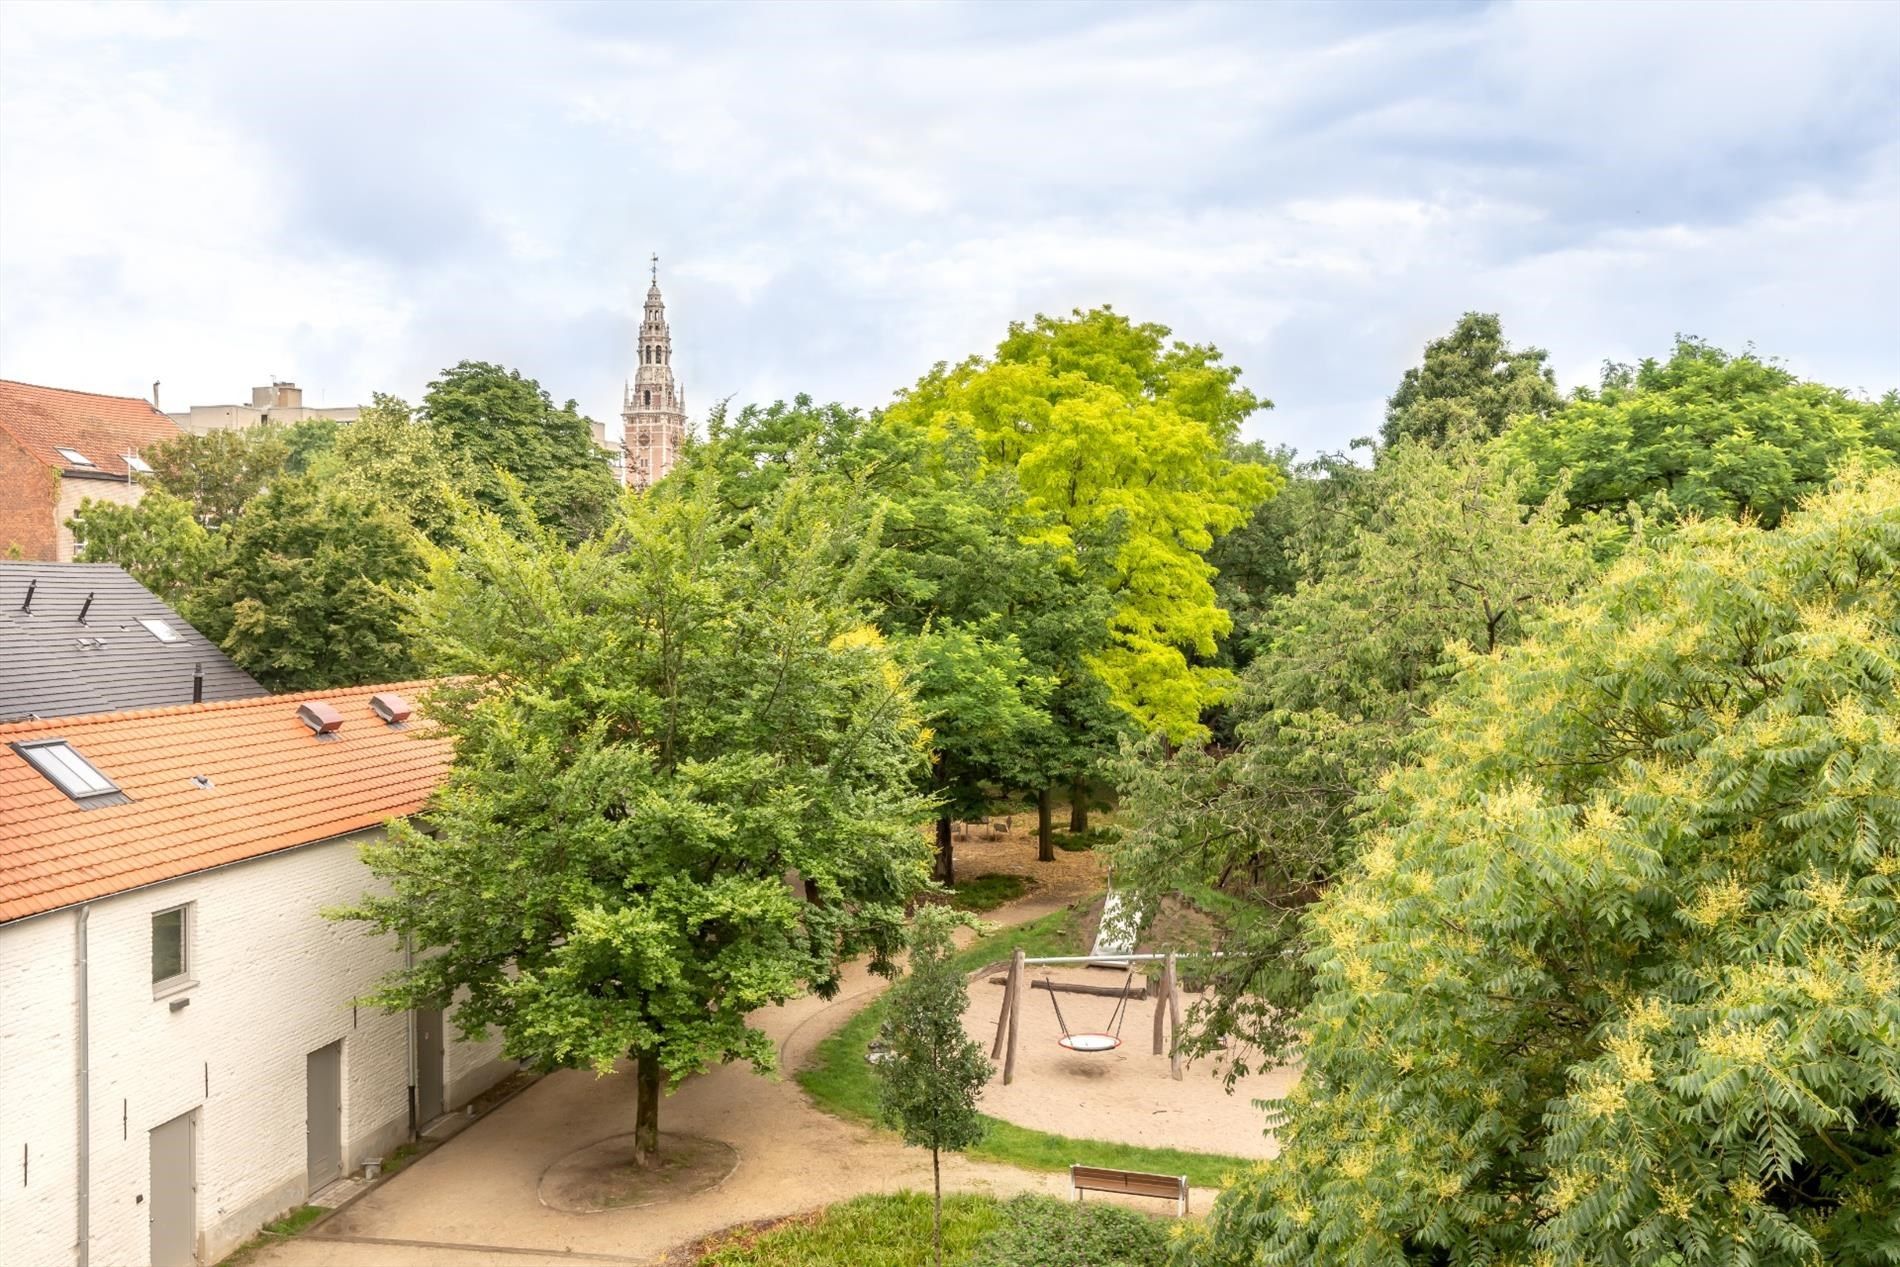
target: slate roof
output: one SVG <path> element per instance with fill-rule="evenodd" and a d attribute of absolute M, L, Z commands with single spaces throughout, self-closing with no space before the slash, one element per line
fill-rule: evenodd
<path fill-rule="evenodd" d="M 84 478 L 115 478 L 123 482 L 131 477 L 124 455 L 129 451 L 136 454 L 152 444 L 184 434 L 179 425 L 142 398 L 111 396 L 47 387 L 0 379 L 0 430 L 12 435 L 34 458 L 69 475 Z M 70 448 L 90 460 L 91 466 L 75 463 L 58 452 L 60 447 Z"/>
<path fill-rule="evenodd" d="M 413 703 L 428 683 L 412 682 L 0 725 L 0 924 L 355 831 L 419 811 L 450 768 L 450 744 L 417 714 L 401 727 L 386 725 L 370 708 L 371 695 L 398 692 Z M 89 809 L 74 801 L 24 759 L 12 744 L 62 738 L 130 799 Z M 327 701 L 344 720 L 333 738 L 321 739 L 296 717 L 300 702 Z"/>
<path fill-rule="evenodd" d="M 211 642 L 117 565 L 0 561 L 0 723 L 35 716 L 56 717 L 192 702 L 194 667 L 203 666 L 205 701 L 261 696 L 267 692 Z M 165 643 L 137 622 L 140 617 L 165 621 L 180 639 Z M 94 598 L 82 625 L 78 618 L 89 593 Z M 34 583 L 30 612 L 20 609 Z"/>

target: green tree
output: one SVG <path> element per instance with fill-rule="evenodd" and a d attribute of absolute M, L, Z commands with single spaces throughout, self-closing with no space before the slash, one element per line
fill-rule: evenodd
<path fill-rule="evenodd" d="M 852 596 L 866 541 L 851 517 L 795 481 L 735 533 L 709 475 L 700 472 L 621 499 L 603 532 L 568 549 L 553 528 L 521 529 L 485 512 L 472 517 L 459 551 L 436 551 L 414 625 L 428 667 L 454 681 L 430 693 L 428 714 L 455 741 L 456 761 L 425 831 L 399 825 L 365 859 L 389 890 L 365 897 L 353 916 L 412 938 L 419 957 L 376 996 L 391 1009 L 455 1002 L 454 1022 L 471 1037 L 499 1027 L 508 1054 L 539 1068 L 588 1067 L 604 1073 L 631 1055 L 636 1077 L 635 1137 L 640 1158 L 654 1161 L 662 1084 L 736 1058 L 769 1070 L 777 1049 L 747 1018 L 806 989 L 831 996 L 845 960 L 868 951 L 874 971 L 889 973 L 903 938 L 905 903 L 928 882 L 930 846 L 915 828 L 925 809 L 908 788 L 922 752 L 906 680 Z"/>
<path fill-rule="evenodd" d="M 1512 419 L 1525 416 L 1547 419 L 1560 412 L 1563 402 L 1542 348 L 1513 348 L 1504 340 L 1498 315 L 1467 312 L 1448 335 L 1427 344 L 1422 364 L 1407 370 L 1398 389 L 1389 400 L 1381 439 L 1388 446 L 1407 438 L 1437 444 L 1456 434 L 1499 435 Z"/>
<path fill-rule="evenodd" d="M 325 483 L 352 490 L 397 511 L 433 542 L 444 545 L 452 541 L 459 509 L 479 488 L 479 476 L 468 460 L 437 424 L 415 417 L 409 405 L 398 397 L 377 393 L 355 421 L 339 429 L 328 450 L 313 459 L 314 468 Z"/>
<path fill-rule="evenodd" d="M 278 427 L 262 425 L 246 429 L 215 430 L 202 435 L 186 433 L 146 449 L 143 456 L 152 469 L 146 481 L 190 503 L 198 520 L 208 527 L 219 527 L 234 521 L 245 505 L 284 470 L 289 451 Z"/>
<path fill-rule="evenodd" d="M 1264 404 L 1237 383 L 1238 373 L 1210 346 L 1166 342 L 1170 331 L 1104 310 L 1014 324 L 994 355 L 936 368 L 899 397 L 885 415 L 896 424 L 916 428 L 938 445 L 972 444 L 984 465 L 1012 473 L 1039 528 L 1030 539 L 1076 557 L 1093 543 L 1113 539 L 1106 584 L 1113 599 L 1102 649 L 1088 658 L 1113 700 L 1142 726 L 1181 741 L 1202 735 L 1202 711 L 1227 691 L 1232 674 L 1208 661 L 1232 623 L 1217 603 L 1206 553 L 1217 537 L 1239 526 L 1279 485 L 1274 468 L 1228 458 L 1241 420 Z"/>
<path fill-rule="evenodd" d="M 593 443 L 590 424 L 572 399 L 559 408 L 538 382 L 495 364 L 464 360 L 430 383 L 422 403 L 421 417 L 453 452 L 464 455 L 478 475 L 477 499 L 491 511 L 509 511 L 515 503 L 503 474 L 516 480 L 540 523 L 558 528 L 570 543 L 599 530 L 611 515 L 618 490 L 604 451 Z"/>
<path fill-rule="evenodd" d="M 1271 604 L 1259 627 L 1261 653 L 1247 669 L 1234 708 L 1237 751 L 1136 752 L 1123 766 L 1123 834 L 1112 855 L 1117 881 L 1149 913 L 1178 893 L 1218 918 L 1224 952 L 1205 1002 L 1196 1007 L 1194 1044 L 1204 1050 L 1239 1036 L 1228 1067 L 1238 1074 L 1257 1058 L 1270 1064 L 1291 1059 L 1299 1043 L 1298 1010 L 1308 996 L 1312 976 L 1302 963 L 1302 911 L 1357 854 L 1356 815 L 1389 772 L 1410 760 L 1418 742 L 1417 727 L 1445 687 L 1447 667 L 1463 654 L 1489 656 L 1521 638 L 1536 614 L 1563 599 L 1594 570 L 1588 533 L 1564 522 L 1564 502 L 1556 493 L 1528 512 L 1521 501 L 1524 477 L 1468 435 L 1439 447 L 1402 440 L 1363 475 L 1350 531 L 1328 532 L 1311 578 Z"/>
<path fill-rule="evenodd" d="M 282 478 L 250 503 L 226 532 L 220 570 L 192 595 L 185 614 L 239 664 L 272 690 L 305 690 L 345 684 L 398 680 L 413 676 L 416 667 L 400 627 L 402 608 L 399 592 L 423 579 L 424 565 L 415 532 L 392 509 L 347 489 L 327 488 L 309 476 Z"/>
<path fill-rule="evenodd" d="M 1308 917 L 1316 992 L 1300 1023 L 1308 1037 L 1304 1083 L 1281 1111 L 1283 1152 L 1272 1167 L 1244 1179 L 1218 1202 L 1199 1261 L 1255 1265 L 1547 1262 L 1556 1267 L 1589 1264 L 1891 1265 L 1900 1237 L 1900 694 L 1900 474 L 1851 478 L 1768 531 L 1722 519 L 1695 524 L 1634 550 L 1598 584 L 1501 657 L 1470 656 L 1432 719 L 1420 756 L 1383 790 L 1362 856 Z"/>
<path fill-rule="evenodd" d="M 66 525 L 78 541 L 77 561 L 87 563 L 115 563 L 123 568 L 151 592 L 176 610 L 185 611 L 194 593 L 208 582 L 221 560 L 221 538 L 207 531 L 194 515 L 191 504 L 158 488 L 149 488 L 135 506 L 86 498 Z"/>
<path fill-rule="evenodd" d="M 942 1264 L 942 1211 L 941 1152 L 965 1150 L 983 1139 L 986 1124 L 976 1098 L 993 1073 L 983 1049 L 967 1034 L 962 1017 L 969 1004 L 964 976 L 955 963 L 951 933 L 959 920 L 946 908 L 933 905 L 919 909 L 910 938 L 908 971 L 890 990 L 887 1008 L 889 1048 L 878 1066 L 880 1117 L 901 1134 L 905 1144 L 931 1149 L 933 1169 L 933 1244 L 938 1267 Z"/>
<path fill-rule="evenodd" d="M 1565 482 L 1574 512 L 1620 511 L 1633 502 L 1650 518 L 1752 515 L 1771 526 L 1804 495 L 1821 487 L 1850 461 L 1890 463 L 1900 456 L 1900 400 L 1891 392 L 1879 402 L 1860 401 L 1837 389 L 1801 380 L 1784 368 L 1750 353 L 1735 357 L 1697 340 L 1684 338 L 1666 363 L 1648 360 L 1632 374 L 1626 367 L 1609 366 L 1601 390 L 1581 393 L 1562 413 L 1522 419 L 1500 442 L 1539 474 L 1530 495 Z"/>

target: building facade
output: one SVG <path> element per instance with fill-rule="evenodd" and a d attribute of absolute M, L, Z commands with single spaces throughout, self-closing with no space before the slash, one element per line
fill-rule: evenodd
<path fill-rule="evenodd" d="M 11 1163 L 0 1189 L 0 1262 L 66 1267 L 204 1267 L 217 1262 L 265 1223 L 405 1141 L 510 1073 L 497 1043 L 455 1043 L 440 1011 L 389 1014 L 355 1003 L 408 958 L 403 944 L 321 914 L 356 901 L 375 883 L 358 855 L 387 819 L 418 811 L 447 769 L 449 751 L 405 702 L 418 683 L 0 725 L 0 1057 L 0 1151 Z M 302 719 L 303 704 L 322 704 L 336 723 L 326 734 Z"/>
<path fill-rule="evenodd" d="M 638 361 L 633 381 L 625 387 L 623 402 L 623 479 L 629 486 L 642 489 L 651 486 L 674 468 L 687 435 L 685 401 L 672 369 L 672 348 L 662 295 L 657 283 L 657 256 L 645 301 L 637 342 Z"/>
<path fill-rule="evenodd" d="M 305 406 L 302 389 L 293 382 L 274 381 L 268 385 L 253 388 L 250 404 L 193 405 L 187 411 L 166 414 L 183 429 L 200 435 L 219 430 L 241 430 L 265 423 L 293 424 L 313 419 L 325 419 L 341 423 L 355 422 L 360 414 L 360 406 L 330 407 Z"/>
<path fill-rule="evenodd" d="M 0 380 L 0 556 L 40 562 L 71 562 L 77 547 L 66 522 L 87 498 L 127 505 L 138 503 L 144 490 L 135 477 L 148 468 L 139 454 L 148 447 L 181 434 L 179 426 L 144 399 L 112 396 Z"/>

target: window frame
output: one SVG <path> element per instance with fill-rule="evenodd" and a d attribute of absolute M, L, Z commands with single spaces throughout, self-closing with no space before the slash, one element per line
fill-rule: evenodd
<path fill-rule="evenodd" d="M 93 808 L 106 804 L 120 803 L 124 798 L 123 790 L 68 740 L 60 737 L 49 737 L 44 739 L 16 741 L 9 746 L 39 774 L 76 804 L 86 808 Z M 56 768 L 69 775 L 71 771 L 61 763 L 56 766 L 32 754 L 37 752 L 62 749 L 100 781 L 105 787 L 74 791 L 54 772 Z"/>
<path fill-rule="evenodd" d="M 55 450 L 67 461 L 75 465 L 91 468 L 96 468 L 97 464 L 80 451 L 71 447 L 55 445 Z"/>
<path fill-rule="evenodd" d="M 185 639 L 169 621 L 161 617 L 135 617 L 135 622 L 158 641 L 164 644 L 182 643 Z"/>
<path fill-rule="evenodd" d="M 195 902 L 188 901 L 153 911 L 150 916 L 152 934 L 151 957 L 151 970 L 156 975 L 158 964 L 157 921 L 163 916 L 175 913 L 179 916 L 178 937 L 179 972 L 164 978 L 152 977 L 153 999 L 165 998 L 195 987 L 198 983 L 193 971 L 192 941 L 195 924 Z"/>

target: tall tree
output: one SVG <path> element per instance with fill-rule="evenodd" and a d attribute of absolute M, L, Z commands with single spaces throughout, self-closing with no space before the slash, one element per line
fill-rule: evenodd
<path fill-rule="evenodd" d="M 471 1037 L 499 1027 L 508 1054 L 539 1068 L 589 1067 L 604 1073 L 631 1056 L 636 1077 L 635 1137 L 643 1162 L 656 1155 L 661 1086 L 729 1059 L 771 1068 L 777 1049 L 749 1015 L 808 989 L 830 997 L 846 959 L 868 951 L 874 971 L 889 973 L 903 939 L 905 902 L 928 881 L 930 846 L 914 827 L 925 810 L 908 789 L 922 748 L 904 675 L 852 596 L 866 540 L 851 515 L 794 480 L 734 533 L 711 476 L 701 471 L 620 500 L 603 533 L 569 548 L 552 528 L 522 530 L 486 512 L 473 517 L 459 551 L 436 551 L 414 629 L 429 668 L 453 681 L 431 694 L 427 712 L 455 741 L 456 761 L 426 831 L 400 826 L 365 858 L 388 891 L 366 896 L 354 916 L 412 938 L 420 954 L 377 995 L 391 1009 L 455 1002 L 453 1020 Z"/>
<path fill-rule="evenodd" d="M 1178 893 L 1219 918 L 1223 951 L 1207 1001 L 1196 1009 L 1194 1043 L 1205 1049 L 1239 1036 L 1229 1069 L 1243 1071 L 1254 1057 L 1273 1063 L 1291 1058 L 1299 1040 L 1298 1011 L 1311 985 L 1302 961 L 1301 912 L 1356 853 L 1355 819 L 1382 779 L 1413 756 L 1419 724 L 1445 686 L 1447 668 L 1463 654 L 1489 656 L 1522 637 L 1536 613 L 1563 599 L 1592 573 L 1590 537 L 1566 523 L 1560 495 L 1527 512 L 1521 502 L 1523 476 L 1467 435 L 1440 447 L 1403 440 L 1362 477 L 1352 530 L 1329 536 L 1313 577 L 1272 603 L 1258 628 L 1262 651 L 1247 670 L 1234 709 L 1239 748 L 1229 755 L 1188 748 L 1171 756 L 1151 750 L 1124 764 L 1123 835 L 1113 854 L 1117 883 L 1151 913 Z"/>
<path fill-rule="evenodd" d="M 512 496 L 500 477 L 503 473 L 517 481 L 537 520 L 560 529 L 565 540 L 573 541 L 597 531 L 609 517 L 618 490 L 604 451 L 593 443 L 590 423 L 571 400 L 558 407 L 537 381 L 492 363 L 464 360 L 430 383 L 422 403 L 422 420 L 437 430 L 449 448 L 466 458 L 481 480 L 476 496 L 489 510 L 502 511 L 512 506 Z"/>
<path fill-rule="evenodd" d="M 1623 366 L 1606 367 L 1604 385 L 1597 392 L 1583 392 L 1560 414 L 1522 419 L 1500 442 L 1538 473 L 1530 494 L 1564 483 L 1575 511 L 1620 511 L 1633 502 L 1652 518 L 1752 515 L 1769 525 L 1853 460 L 1890 463 L 1900 458 L 1900 398 L 1891 392 L 1879 402 L 1859 400 L 1840 390 L 1799 379 L 1787 369 L 1749 353 L 1735 357 L 1697 340 L 1683 338 L 1667 362 L 1647 360 L 1633 374 Z"/>
<path fill-rule="evenodd" d="M 1437 444 L 1456 434 L 1499 435 L 1512 419 L 1527 416 L 1548 419 L 1564 405 L 1542 348 L 1512 348 L 1504 339 L 1498 314 L 1467 312 L 1448 335 L 1427 344 L 1421 365 L 1408 369 L 1389 402 L 1381 438 L 1387 446 L 1409 438 Z"/>
<path fill-rule="evenodd" d="M 376 501 L 306 476 L 282 478 L 249 504 L 227 531 L 219 570 L 193 593 L 184 613 L 248 672 L 273 690 L 305 690 L 343 684 L 397 680 L 412 676 L 416 666 L 400 627 L 402 607 L 398 592 L 420 581 L 425 567 L 414 531 L 398 514 Z"/>
<path fill-rule="evenodd" d="M 438 424 L 416 417 L 406 401 L 376 392 L 371 405 L 361 411 L 358 420 L 339 428 L 328 449 L 310 460 L 321 479 L 334 486 L 351 489 L 396 511 L 436 544 L 448 544 L 452 539 L 459 507 L 481 488 L 479 472 Z"/>
<path fill-rule="evenodd" d="M 278 426 L 262 425 L 242 430 L 215 430 L 202 435 L 185 433 L 143 451 L 151 472 L 146 481 L 192 504 L 194 514 L 206 527 L 219 527 L 233 522 L 248 502 L 284 471 L 289 451 Z"/>
<path fill-rule="evenodd" d="M 1262 406 L 1211 346 L 1169 343 L 1167 327 L 1134 323 L 1109 309 L 1014 324 L 993 356 L 935 368 L 891 405 L 886 417 L 946 445 L 972 443 L 985 465 L 1012 473 L 1041 527 L 1032 539 L 1074 556 L 1095 540 L 1113 538 L 1108 584 L 1113 600 L 1103 649 L 1089 658 L 1115 702 L 1144 727 L 1183 741 L 1203 734 L 1202 711 L 1227 691 L 1232 674 L 1208 662 L 1232 622 L 1215 600 L 1212 567 L 1204 556 L 1216 537 L 1239 526 L 1279 485 L 1273 468 L 1228 458 L 1241 419 Z"/>
<path fill-rule="evenodd" d="M 1308 917 L 1316 991 L 1300 1022 L 1307 1037 L 1303 1084 L 1280 1110 L 1282 1153 L 1273 1165 L 1245 1176 L 1219 1200 L 1197 1261 L 1232 1265 L 1552 1263 L 1885 1267 L 1900 1244 L 1900 803 L 1900 476 L 1888 471 L 1817 497 L 1774 532 L 1714 519 L 1640 546 L 1602 581 L 1501 657 L 1470 656 L 1430 723 L 1419 759 L 1381 792 L 1364 854 Z"/>
<path fill-rule="evenodd" d="M 176 609 L 184 611 L 196 591 L 205 585 L 219 566 L 223 538 L 204 529 L 189 502 L 153 487 L 134 506 L 86 498 L 67 524 L 78 543 L 77 562 L 113 563 L 122 567 L 152 593 Z"/>
<path fill-rule="evenodd" d="M 908 972 L 890 991 L 886 1012 L 890 1043 L 884 1061 L 878 1065 L 880 1117 L 900 1132 L 906 1144 L 931 1149 L 933 1172 L 933 1243 L 937 1267 L 942 1267 L 942 1202 L 941 1153 L 961 1151 L 981 1141 L 987 1128 L 976 1098 L 993 1073 L 983 1049 L 967 1034 L 962 1017 L 969 1003 L 964 975 L 955 963 L 951 933 L 958 920 L 946 908 L 933 905 L 920 908 L 910 937 Z"/>

